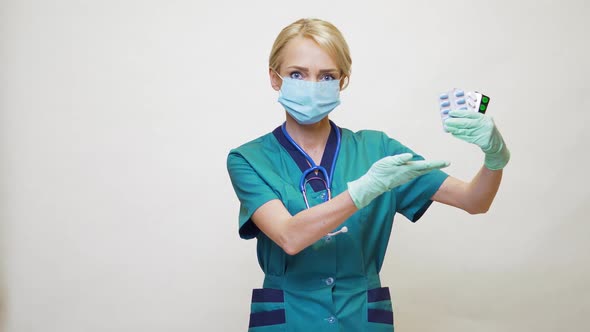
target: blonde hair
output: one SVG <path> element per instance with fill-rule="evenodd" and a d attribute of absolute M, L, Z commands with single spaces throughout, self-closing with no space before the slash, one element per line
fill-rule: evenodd
<path fill-rule="evenodd" d="M 287 43 L 296 37 L 300 36 L 309 38 L 316 42 L 323 50 L 327 52 L 336 63 L 340 71 L 341 79 L 341 89 L 347 88 L 351 73 L 351 66 L 352 62 L 348 45 L 341 33 L 335 26 L 326 21 L 318 19 L 299 19 L 283 29 L 276 38 L 271 51 L 269 59 L 269 67 L 276 72 L 278 72 L 282 61 L 281 55 L 284 48 Z"/>

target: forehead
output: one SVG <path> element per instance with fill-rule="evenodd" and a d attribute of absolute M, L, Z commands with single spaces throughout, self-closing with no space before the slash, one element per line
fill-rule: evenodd
<path fill-rule="evenodd" d="M 282 67 L 286 67 L 292 65 L 296 65 L 311 68 L 319 67 L 324 68 L 337 68 L 335 61 L 331 58 L 329 54 L 324 50 L 312 39 L 299 36 L 292 39 L 285 46 L 282 56 Z"/>

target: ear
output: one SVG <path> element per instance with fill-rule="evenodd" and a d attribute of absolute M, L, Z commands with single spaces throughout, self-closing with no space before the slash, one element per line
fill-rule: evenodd
<path fill-rule="evenodd" d="M 274 90 L 279 91 L 281 87 L 282 83 L 282 81 L 280 77 L 270 68 L 269 69 L 269 74 L 271 85 Z"/>
<path fill-rule="evenodd" d="M 340 82 L 340 91 L 344 90 L 344 88 L 346 88 L 348 86 L 349 78 L 350 77 L 346 76 L 345 79 L 341 79 Z"/>

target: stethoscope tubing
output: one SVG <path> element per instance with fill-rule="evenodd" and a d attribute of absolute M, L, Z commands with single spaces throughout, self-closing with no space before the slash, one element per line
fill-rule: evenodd
<path fill-rule="evenodd" d="M 335 169 L 336 163 L 339 153 L 341 145 L 341 134 L 338 127 L 331 121 L 330 122 L 331 127 L 335 130 L 337 141 L 336 148 L 330 170 L 330 174 L 322 165 L 316 165 L 312 158 L 296 143 L 288 133 L 286 129 L 286 121 L 282 124 L 281 128 L 284 135 L 291 145 L 297 149 L 304 157 L 311 166 L 311 167 L 304 171 L 301 177 L 299 185 L 301 191 L 305 198 L 306 189 L 305 188 L 305 180 L 308 175 L 312 172 L 316 171 L 320 171 L 324 177 L 327 184 L 326 188 L 328 192 L 327 197 L 323 200 L 326 201 L 331 198 L 331 190 L 333 177 Z M 306 201 L 307 206 L 307 198 Z"/>
<path fill-rule="evenodd" d="M 327 191 L 327 195 L 324 199 L 325 202 L 331 199 L 331 189 L 335 168 L 341 145 L 341 134 L 339 128 L 330 120 L 330 125 L 336 131 L 337 143 L 336 148 L 330 170 L 330 174 L 322 165 L 316 165 L 312 158 L 296 143 L 288 133 L 286 129 L 286 121 L 281 127 L 283 134 L 290 143 L 293 146 L 303 155 L 311 167 L 303 172 L 300 181 L 300 188 L 307 208 L 309 209 L 309 204 L 307 198 L 305 185 L 307 176 L 312 172 L 316 171 L 320 171 L 324 177 L 324 183 Z M 330 238 L 340 233 L 348 233 L 348 227 L 344 226 L 338 231 L 326 234 L 326 237 Z"/>

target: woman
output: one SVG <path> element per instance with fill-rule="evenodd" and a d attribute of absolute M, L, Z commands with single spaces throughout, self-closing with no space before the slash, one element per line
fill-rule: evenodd
<path fill-rule="evenodd" d="M 366 130 L 355 132 L 338 127 L 328 119 L 328 114 L 339 105 L 339 93 L 349 82 L 351 63 L 348 46 L 340 32 L 330 23 L 315 19 L 301 19 L 283 29 L 274 43 L 269 60 L 270 85 L 279 92 L 279 100 L 286 112 L 286 122 L 272 132 L 230 151 L 227 164 L 232 183 L 241 204 L 239 215 L 239 234 L 244 239 L 256 238 L 259 263 L 265 274 L 263 288 L 253 290 L 249 331 L 393 331 L 393 316 L 389 290 L 381 285 L 379 275 L 391 231 L 394 214 L 399 212 L 415 223 L 434 201 L 454 206 L 473 214 L 487 212 L 501 183 L 502 169 L 509 160 L 509 153 L 492 120 L 481 114 L 467 111 L 451 112 L 451 117 L 445 123 L 445 128 L 456 137 L 480 146 L 485 154 L 485 164 L 471 182 L 465 183 L 438 170 L 449 165 L 444 161 L 427 161 L 384 133 Z"/>

